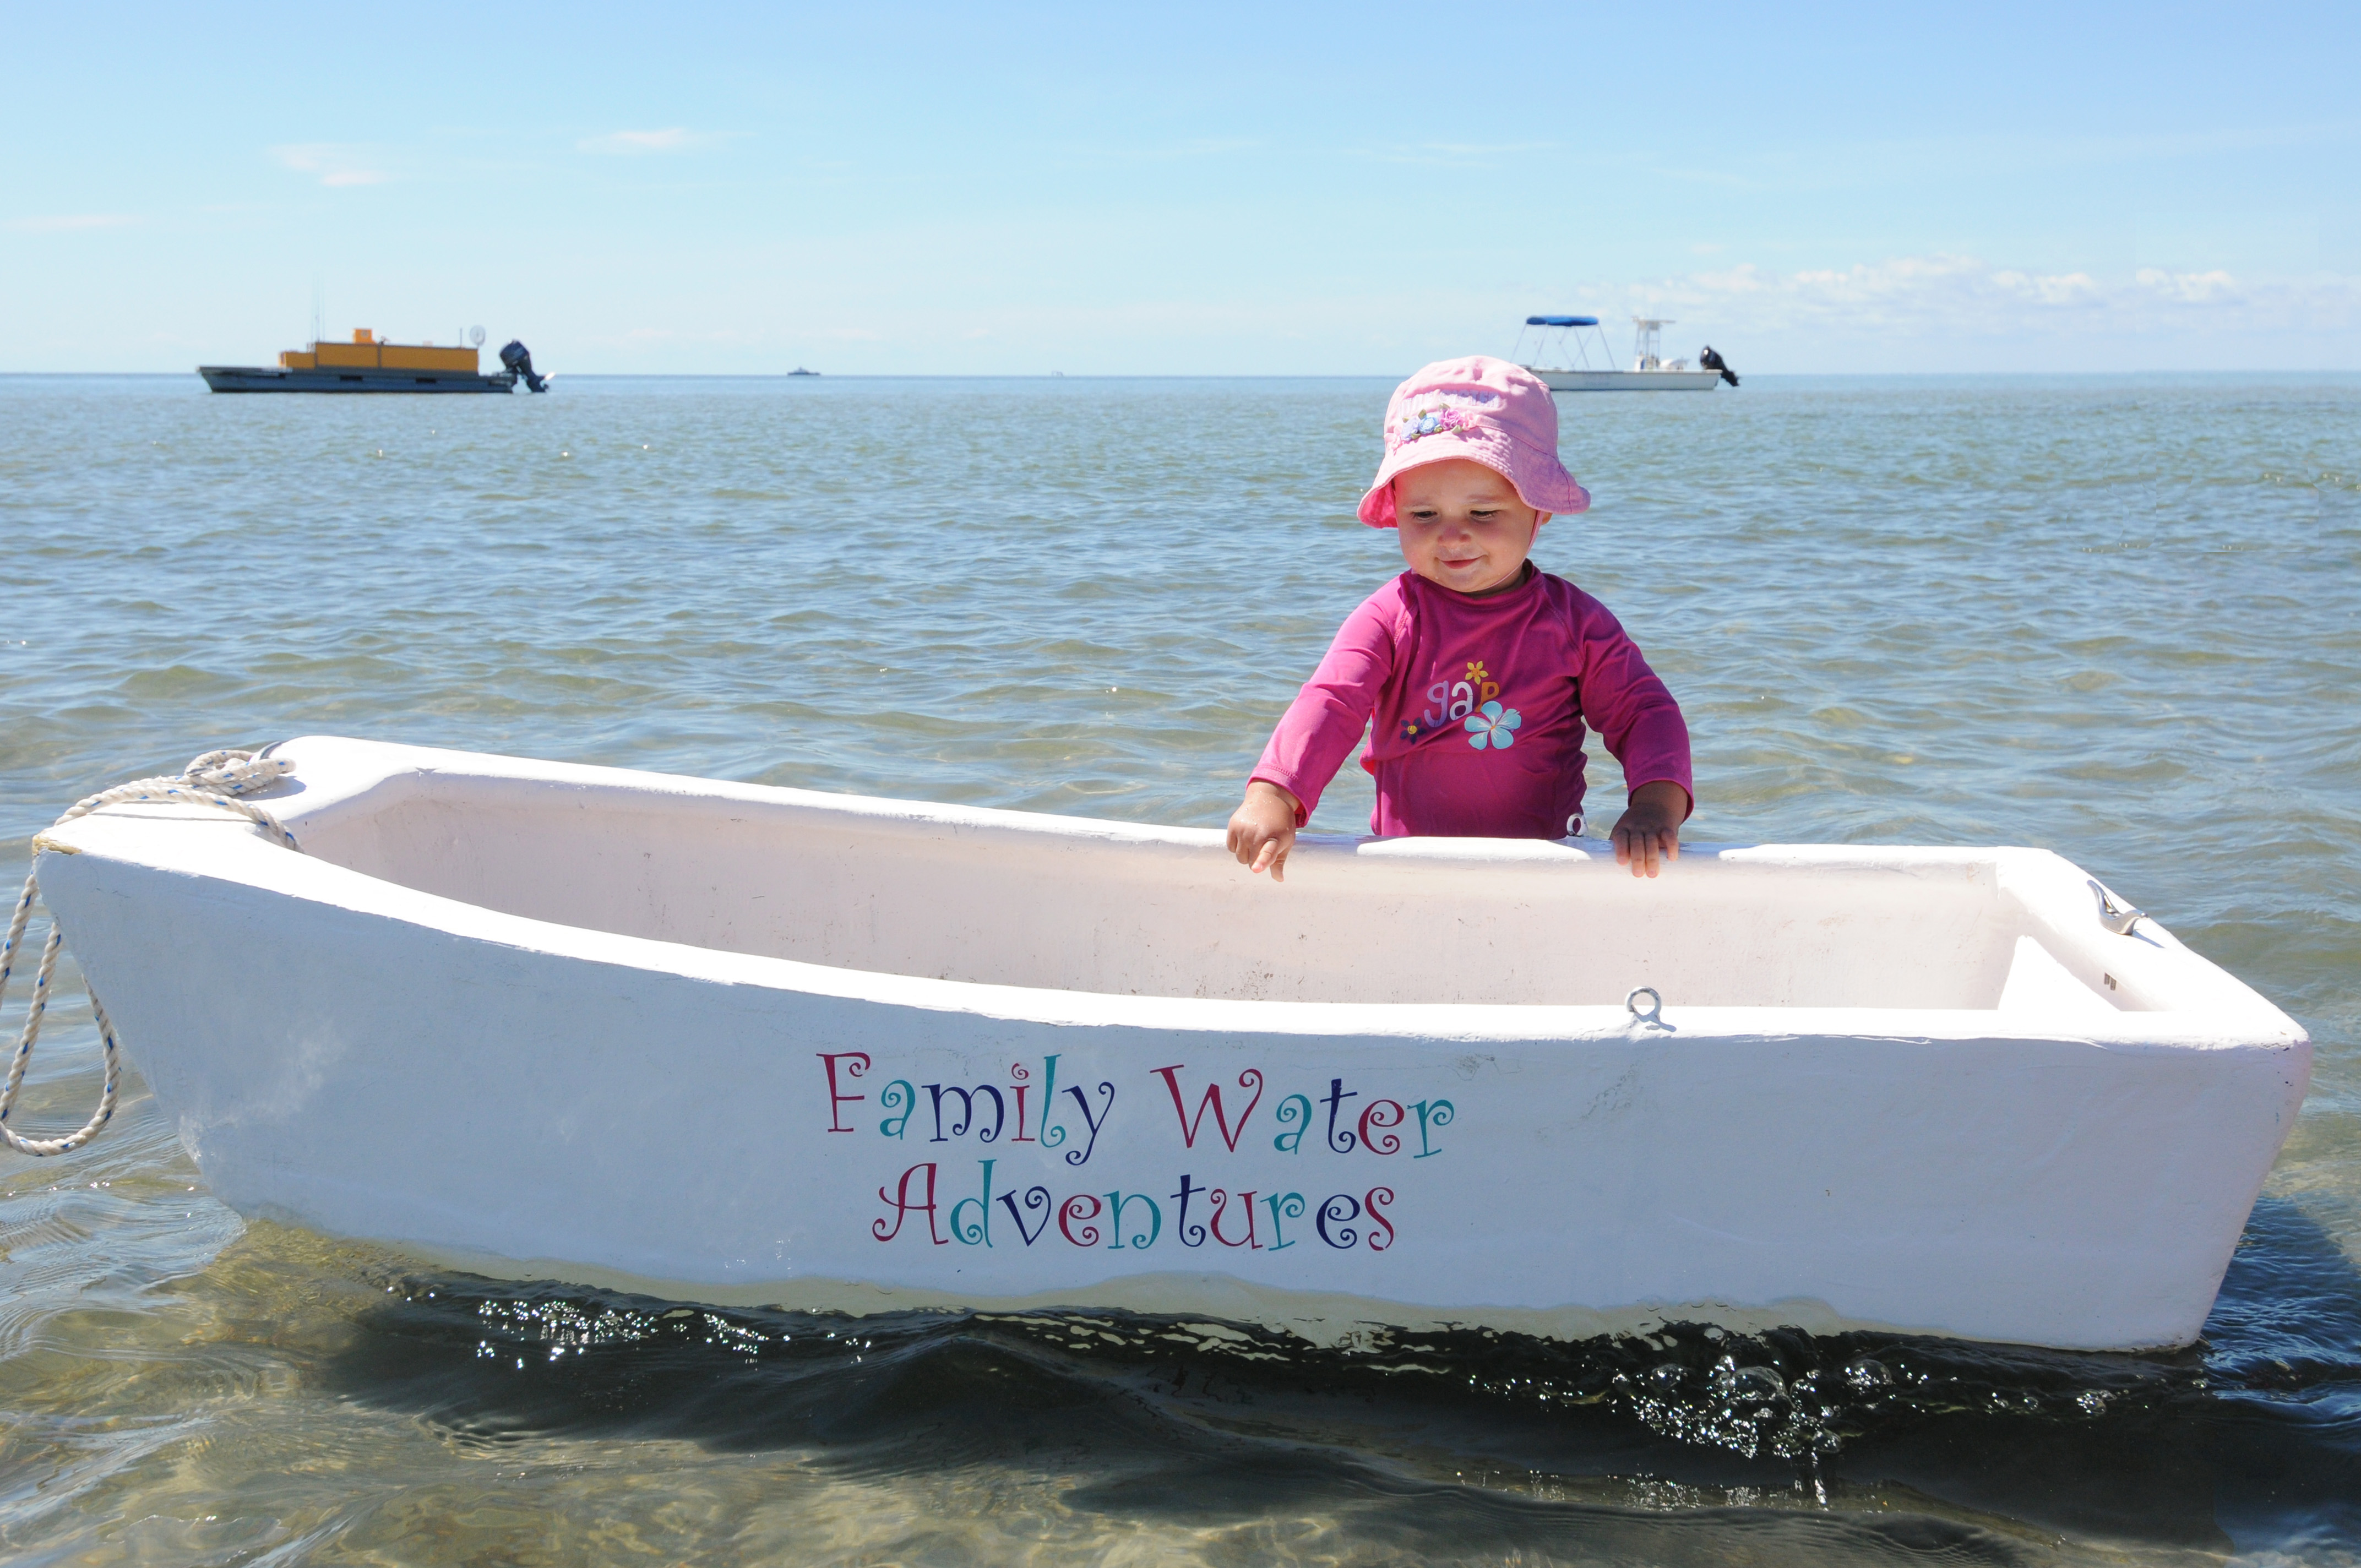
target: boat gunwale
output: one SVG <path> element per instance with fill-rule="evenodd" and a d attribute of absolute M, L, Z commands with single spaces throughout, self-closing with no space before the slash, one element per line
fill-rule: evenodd
<path fill-rule="evenodd" d="M 544 920 L 445 896 L 272 845 L 248 825 L 202 806 L 146 804 L 111 808 L 44 833 L 39 854 L 88 854 L 443 932 L 459 938 L 707 983 L 742 984 L 877 1004 L 1051 1025 L 1435 1042 L 1587 1041 L 1859 1038 L 1899 1043 L 2076 1042 L 2111 1050 L 2309 1049 L 2306 1032 L 2273 1003 L 2156 925 L 2147 941 L 2165 957 L 2235 987 L 2235 1004 L 2121 1011 L 2118 1024 L 2075 1015 L 2047 1025 L 2041 1014 L 1997 1009 L 1682 1004 L 1667 998 L 1664 1028 L 1642 1024 L 1620 1004 L 1268 1000 L 1060 989 L 941 978 L 785 958 Z M 441 774 L 544 785 L 579 784 L 676 803 L 697 800 L 781 806 L 917 827 L 1004 830 L 1082 842 L 1116 842 L 1202 854 L 1222 844 L 1220 831 L 875 797 L 321 737 L 280 743 L 320 760 L 290 788 L 257 795 L 299 833 L 354 811 L 387 808 L 414 795 L 401 787 Z M 2027 849 L 1767 845 L 1691 849 L 1695 863 L 1739 872 L 1799 869 L 1922 870 L 1955 866 L 2030 864 L 2082 874 L 2052 850 Z M 1460 864 L 1599 862 L 1606 854 L 1556 840 L 1369 839 L 1307 835 L 1301 854 L 1400 858 Z M 380 766 L 353 767 L 373 751 Z"/>

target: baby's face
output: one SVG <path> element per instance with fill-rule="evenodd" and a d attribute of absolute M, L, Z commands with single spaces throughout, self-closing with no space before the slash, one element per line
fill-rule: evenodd
<path fill-rule="evenodd" d="M 1400 545 L 1406 562 L 1421 577 L 1462 593 L 1478 594 L 1514 583 L 1530 552 L 1539 525 L 1539 513 L 1524 504 L 1509 480 L 1486 465 L 1466 459 L 1449 459 L 1408 469 L 1393 480 Z"/>

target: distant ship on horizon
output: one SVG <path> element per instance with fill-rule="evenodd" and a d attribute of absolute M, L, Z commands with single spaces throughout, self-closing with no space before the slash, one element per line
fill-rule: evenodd
<path fill-rule="evenodd" d="M 214 392 L 510 393 L 522 379 L 531 392 L 544 392 L 553 378 L 535 372 L 526 345 L 513 339 L 498 352 L 503 369 L 485 375 L 478 367 L 484 329 L 471 328 L 472 346 L 440 347 L 432 344 L 402 345 L 379 340 L 371 328 L 355 328 L 349 344 L 315 340 L 306 348 L 280 352 L 278 367 L 200 366 L 197 371 Z"/>

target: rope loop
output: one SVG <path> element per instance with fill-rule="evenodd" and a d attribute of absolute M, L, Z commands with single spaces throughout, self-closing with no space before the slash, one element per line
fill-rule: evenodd
<path fill-rule="evenodd" d="M 174 802 L 208 805 L 245 817 L 289 849 L 300 849 L 294 837 L 269 812 L 239 796 L 284 778 L 294 771 L 294 762 L 246 751 L 216 750 L 193 758 L 182 773 L 137 780 L 82 798 L 58 818 L 53 828 L 115 805 L 137 802 Z M 104 1078 L 98 1108 L 80 1130 L 58 1138 L 24 1137 L 7 1124 L 44 1021 L 62 934 L 54 914 L 35 974 L 28 1007 L 0 1093 L 0 1142 L 22 1154 L 42 1157 L 68 1153 L 89 1143 L 115 1113 L 120 1079 L 119 1047 L 109 1019 L 93 989 L 90 992 L 93 1012 L 102 1039 Z M 38 896 L 38 872 L 28 874 L 0 946 L 0 1002 L 5 1002 L 8 981 Z"/>

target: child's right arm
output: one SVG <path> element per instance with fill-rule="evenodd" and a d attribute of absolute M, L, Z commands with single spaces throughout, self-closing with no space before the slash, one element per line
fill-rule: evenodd
<path fill-rule="evenodd" d="M 1249 782 L 1244 800 L 1228 823 L 1227 844 L 1232 853 L 1254 872 L 1269 871 L 1275 882 L 1283 882 L 1285 862 L 1295 838 L 1301 805 L 1291 793 L 1257 777 Z"/>
<path fill-rule="evenodd" d="M 1240 862 L 1257 872 L 1268 869 L 1279 882 L 1297 830 L 1308 821 L 1323 790 L 1363 736 L 1393 664 L 1395 623 L 1400 604 L 1399 586 L 1390 584 L 1355 609 L 1340 629 L 1323 661 L 1283 715 L 1251 776 L 1245 799 L 1229 822 L 1228 845 Z"/>

